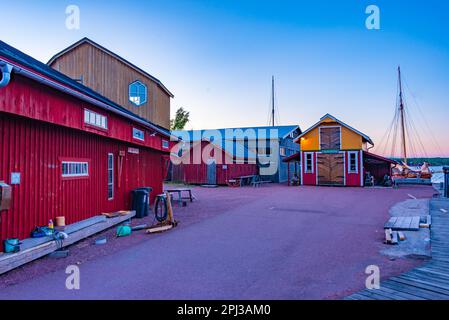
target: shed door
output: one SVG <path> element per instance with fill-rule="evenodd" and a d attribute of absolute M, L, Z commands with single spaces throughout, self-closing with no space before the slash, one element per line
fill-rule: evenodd
<path fill-rule="evenodd" d="M 340 127 L 321 127 L 320 130 L 320 144 L 321 150 L 340 150 L 341 145 L 340 144 Z"/>
<path fill-rule="evenodd" d="M 334 154 L 318 154 L 317 157 L 318 181 L 318 185 L 344 185 L 344 155 L 339 153 Z"/>
<path fill-rule="evenodd" d="M 207 167 L 207 183 L 211 185 L 216 185 L 216 163 L 213 159 L 213 161 L 208 162 Z"/>

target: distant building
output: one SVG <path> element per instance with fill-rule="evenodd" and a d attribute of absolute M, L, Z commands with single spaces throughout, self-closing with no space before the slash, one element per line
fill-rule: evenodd
<path fill-rule="evenodd" d="M 235 165 L 243 164 L 255 163 L 259 169 L 259 173 L 263 180 L 268 180 L 277 183 L 288 182 L 288 165 L 294 172 L 294 165 L 283 162 L 283 159 L 298 152 L 300 146 L 293 141 L 301 132 L 299 125 L 291 125 L 287 126 L 271 126 L 215 129 L 211 130 L 175 131 L 171 135 L 179 137 L 189 137 L 190 141 L 194 143 L 200 140 L 207 142 L 212 135 L 216 140 L 218 135 L 222 142 L 213 141 L 228 153 L 235 155 L 240 159 Z M 265 174 L 263 168 L 270 167 L 275 169 L 269 174 Z"/>
<path fill-rule="evenodd" d="M 48 65 L 60 72 L 79 82 L 143 118 L 164 128 L 169 129 L 170 105 L 170 99 L 174 96 L 158 79 L 111 51 L 87 38 L 83 38 L 57 54 L 49 60 Z"/>
<path fill-rule="evenodd" d="M 251 153 L 246 150 L 236 154 L 232 154 L 226 151 L 224 145 L 205 140 L 193 142 L 189 147 L 184 149 L 178 153 L 178 160 L 183 160 L 183 163 L 177 164 L 171 164 L 171 180 L 174 182 L 180 182 L 188 184 L 227 185 L 228 181 L 242 176 L 257 175 L 259 171 L 256 162 L 256 155 Z M 208 156 L 200 162 L 195 162 L 195 157 L 201 157 L 203 153 Z"/>
<path fill-rule="evenodd" d="M 381 181 L 386 174 L 391 176 L 391 165 L 396 162 L 380 156 L 369 153 L 369 147 L 374 145 L 372 141 L 368 136 L 329 114 L 325 114 L 318 122 L 298 136 L 295 140 L 300 146 L 300 152 L 283 160 L 288 163 L 300 163 L 301 171 L 300 180 L 302 185 L 348 186 L 365 186 L 365 174 L 368 173 L 374 177 L 375 181 Z"/>

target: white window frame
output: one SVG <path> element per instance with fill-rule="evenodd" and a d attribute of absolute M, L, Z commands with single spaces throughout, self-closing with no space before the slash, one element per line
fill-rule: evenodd
<path fill-rule="evenodd" d="M 329 126 L 320 126 L 318 130 L 319 132 L 318 137 L 319 135 L 319 150 L 322 151 L 321 144 L 321 129 L 324 128 L 339 128 L 340 138 L 340 148 L 337 150 L 342 150 L 343 146 L 342 145 L 342 128 L 341 126 L 337 126 L 331 125 Z M 322 150 L 325 151 L 327 150 Z M 333 150 L 332 148 L 331 150 Z"/>
<path fill-rule="evenodd" d="M 280 147 L 279 150 L 281 156 L 287 156 L 287 149 L 284 147 Z"/>
<path fill-rule="evenodd" d="M 162 140 L 162 148 L 165 149 L 169 149 L 169 147 L 170 145 L 168 140 Z"/>
<path fill-rule="evenodd" d="M 84 109 L 84 123 L 101 129 L 107 130 L 108 128 L 108 121 L 107 117 L 103 115 L 88 109 Z"/>
<path fill-rule="evenodd" d="M 107 186 L 108 200 L 113 200 L 114 198 L 114 157 L 113 153 L 108 153 L 107 162 Z M 112 173 L 111 178 L 112 176 L 112 181 L 109 180 L 109 175 L 110 171 Z M 111 187 L 112 192 L 111 197 L 109 194 L 109 187 Z M 109 160 L 112 158 L 112 161 Z M 111 167 L 110 165 L 111 162 Z"/>
<path fill-rule="evenodd" d="M 145 141 L 145 133 L 144 131 L 137 128 L 133 127 L 132 131 L 133 139 L 135 139 L 141 141 Z M 137 132 L 142 133 L 142 137 L 144 138 L 141 138 L 135 135 Z"/>
<path fill-rule="evenodd" d="M 314 172 L 314 160 L 313 162 L 314 153 L 312 152 L 306 152 L 305 151 L 304 156 L 305 154 L 304 173 L 311 174 L 315 173 Z M 309 154 L 311 157 L 310 161 L 311 165 L 311 170 L 308 170 L 308 166 L 307 163 Z"/>
<path fill-rule="evenodd" d="M 84 177 L 89 177 L 89 163 L 86 161 L 62 161 L 61 164 L 62 177 L 65 178 Z M 64 166 L 67 165 L 70 172 L 70 166 L 73 165 L 80 165 L 81 170 L 79 170 L 84 172 L 76 173 L 64 173 Z M 86 168 L 85 173 L 83 169 L 83 168 Z"/>
<path fill-rule="evenodd" d="M 359 172 L 359 161 L 358 156 L 359 158 L 359 152 L 357 151 L 351 151 L 349 152 L 348 153 L 348 173 L 351 174 L 358 174 Z M 351 170 L 351 155 L 354 155 L 355 159 L 355 170 Z"/>

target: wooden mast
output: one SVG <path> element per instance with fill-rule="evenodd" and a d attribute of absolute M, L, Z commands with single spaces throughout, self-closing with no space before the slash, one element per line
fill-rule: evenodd
<path fill-rule="evenodd" d="M 405 165 L 407 165 L 407 152 L 405 128 L 405 118 L 404 109 L 403 96 L 402 87 L 401 70 L 399 65 L 398 69 L 399 87 L 399 96 L 400 100 L 399 104 L 400 118 L 401 125 L 402 145 L 403 160 Z"/>

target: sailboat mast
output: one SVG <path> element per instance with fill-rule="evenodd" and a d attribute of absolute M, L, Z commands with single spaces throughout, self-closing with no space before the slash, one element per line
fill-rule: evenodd
<path fill-rule="evenodd" d="M 405 121 L 404 106 L 403 97 L 402 86 L 401 71 L 400 67 L 398 67 L 399 87 L 399 93 L 400 103 L 399 107 L 400 115 L 401 126 L 402 142 L 402 148 L 403 158 L 404 164 L 407 164 L 407 149 L 406 142 L 405 125 Z"/>
<path fill-rule="evenodd" d="M 275 124 L 275 98 L 274 94 L 275 96 L 274 89 L 274 76 L 272 76 L 272 125 L 274 128 Z"/>

